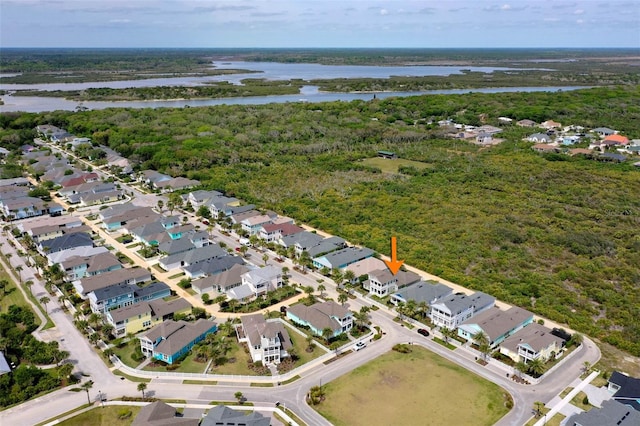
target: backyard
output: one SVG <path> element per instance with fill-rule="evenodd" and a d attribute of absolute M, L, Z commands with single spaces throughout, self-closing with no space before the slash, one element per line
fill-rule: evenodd
<path fill-rule="evenodd" d="M 95 408 L 59 423 L 62 426 L 104 426 L 121 425 L 123 426 L 131 424 L 140 410 L 140 407 L 132 406 L 107 406 L 100 408 Z"/>
<path fill-rule="evenodd" d="M 412 346 L 412 352 L 407 354 L 392 351 L 325 385 L 326 399 L 316 406 L 317 411 L 335 425 L 396 424 L 401 414 L 403 424 L 425 424 L 425 418 L 429 419 L 429 424 L 451 424 L 453 417 L 458 425 L 492 425 L 509 411 L 507 407 L 511 402 L 511 397 L 501 388 L 446 360 L 422 348 Z"/>

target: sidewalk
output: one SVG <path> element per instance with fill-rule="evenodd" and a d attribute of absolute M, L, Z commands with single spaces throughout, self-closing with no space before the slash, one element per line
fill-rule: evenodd
<path fill-rule="evenodd" d="M 567 404 L 594 379 L 601 373 L 598 371 L 593 371 L 588 377 L 583 380 L 576 386 L 560 401 L 554 404 L 550 411 L 537 421 L 534 426 L 541 426 L 545 424 L 547 420 L 553 418 L 553 416 L 562 410 L 565 405 Z"/>

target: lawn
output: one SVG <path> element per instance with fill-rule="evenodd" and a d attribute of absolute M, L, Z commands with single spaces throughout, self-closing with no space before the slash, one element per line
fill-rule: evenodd
<path fill-rule="evenodd" d="M 138 366 L 142 361 L 136 361 L 132 359 L 131 355 L 133 355 L 135 351 L 135 348 L 139 346 L 140 344 L 138 339 L 132 339 L 120 347 L 115 346 L 112 348 L 114 352 L 123 363 L 128 366 L 134 368 Z"/>
<path fill-rule="evenodd" d="M 22 293 L 17 287 L 16 285 L 6 272 L 0 266 L 0 280 L 7 280 L 8 285 L 5 289 L 4 296 L 0 296 L 0 312 L 7 312 L 9 306 L 16 305 L 28 308 L 30 310 L 32 310 L 31 306 L 27 303 Z M 35 323 L 39 325 L 39 320 L 37 316 L 35 318 Z"/>
<path fill-rule="evenodd" d="M 236 362 L 229 362 L 211 369 L 210 374 L 232 375 L 257 375 L 256 373 L 248 369 L 247 365 L 251 360 L 250 355 L 246 353 L 242 345 L 241 345 L 236 342 L 232 346 L 230 351 L 227 355 L 228 360 L 234 358 Z"/>
<path fill-rule="evenodd" d="M 411 354 L 403 354 L 392 351 L 325 385 L 326 399 L 316 408 L 320 414 L 336 425 L 398 424 L 398 419 L 402 417 L 402 424 L 450 424 L 453 418 L 458 425 L 492 425 L 509 411 L 504 404 L 511 397 L 498 386 L 424 349 L 413 345 Z"/>
<path fill-rule="evenodd" d="M 399 168 L 404 166 L 411 167 L 420 170 L 427 168 L 433 167 L 432 165 L 422 162 L 410 160 L 402 159 L 386 159 L 378 157 L 368 158 L 361 161 L 363 163 L 369 166 L 378 168 L 384 173 L 390 173 L 397 174 Z"/>
<path fill-rule="evenodd" d="M 186 358 L 179 363 L 179 367 L 173 371 L 188 373 L 204 373 L 204 370 L 207 364 L 206 362 L 195 362 L 195 355 L 192 351 Z M 143 370 L 148 371 L 168 371 L 167 366 L 159 362 L 158 365 L 154 366 L 151 364 L 147 365 Z"/>
<path fill-rule="evenodd" d="M 103 407 L 97 407 L 60 423 L 61 426 L 95 426 L 130 425 L 133 421 L 140 410 L 141 407 L 131 406 L 107 406 Z M 122 420 L 119 419 L 119 413 L 125 411 L 130 411 L 131 415 L 127 418 Z"/>

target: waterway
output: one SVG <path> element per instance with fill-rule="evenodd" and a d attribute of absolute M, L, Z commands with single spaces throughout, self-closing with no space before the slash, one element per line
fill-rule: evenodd
<path fill-rule="evenodd" d="M 25 84 L 1 84 L 0 89 L 9 93 L 0 97 L 5 104 L 0 106 L 0 112 L 18 111 L 39 112 L 58 110 L 75 110 L 79 108 L 96 109 L 104 109 L 112 107 L 133 108 L 191 107 L 242 104 L 260 104 L 294 102 L 314 102 L 369 100 L 375 98 L 401 97 L 431 94 L 460 94 L 472 92 L 484 93 L 574 90 L 581 88 L 576 86 L 556 87 L 518 87 L 500 88 L 439 90 L 416 92 L 390 92 L 360 93 L 320 92 L 317 86 L 309 85 L 302 87 L 299 94 L 234 98 L 139 101 L 89 101 L 81 102 L 53 97 L 34 97 L 12 96 L 14 90 L 80 90 L 97 87 L 117 88 L 167 86 L 192 86 L 224 81 L 240 85 L 245 78 L 262 78 L 270 80 L 284 80 L 299 79 L 309 81 L 316 79 L 357 78 L 388 78 L 392 76 L 423 76 L 436 75 L 443 76 L 462 73 L 468 70 L 488 73 L 498 70 L 510 70 L 511 68 L 455 66 L 344 66 L 312 64 L 291 64 L 264 62 L 213 62 L 212 67 L 219 69 L 247 69 L 255 72 L 203 77 L 185 76 L 175 78 L 167 77 L 150 79 L 106 82 Z"/>

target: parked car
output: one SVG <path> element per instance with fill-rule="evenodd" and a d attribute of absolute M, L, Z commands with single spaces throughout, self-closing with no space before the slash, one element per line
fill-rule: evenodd
<path fill-rule="evenodd" d="M 240 248 L 238 247 L 236 247 L 235 250 L 236 252 L 240 252 Z"/>
<path fill-rule="evenodd" d="M 357 342 L 354 346 L 354 351 L 358 351 L 365 348 L 366 346 L 366 344 L 364 342 L 360 341 L 361 342 Z"/>
<path fill-rule="evenodd" d="M 430 334 L 428 330 L 424 329 L 420 328 L 422 329 L 418 329 L 417 332 L 422 335 L 426 337 L 428 337 Z"/>

